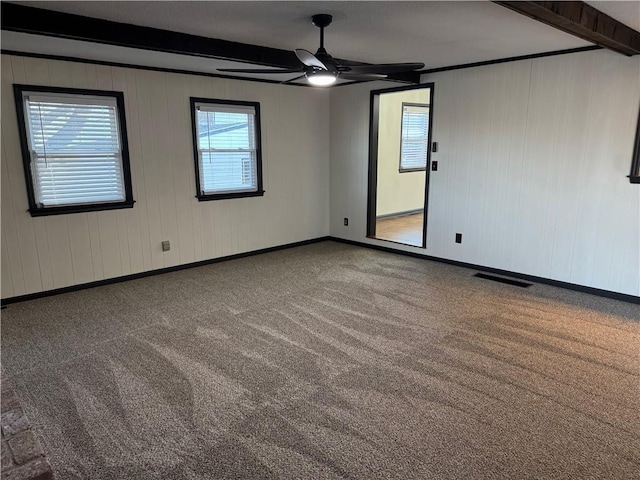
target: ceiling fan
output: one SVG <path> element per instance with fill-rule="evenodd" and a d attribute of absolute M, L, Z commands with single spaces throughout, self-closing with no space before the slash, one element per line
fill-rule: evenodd
<path fill-rule="evenodd" d="M 362 64 L 345 61 L 338 62 L 324 49 L 324 29 L 332 23 L 332 15 L 326 14 L 318 14 L 311 17 L 313 25 L 320 28 L 320 46 L 315 55 L 305 49 L 296 49 L 295 54 L 302 64 L 299 69 L 218 69 L 218 71 L 226 72 L 264 74 L 303 73 L 299 76 L 288 80 L 281 83 L 289 83 L 304 77 L 313 85 L 320 86 L 326 86 L 334 83 L 338 77 L 349 80 L 366 81 L 386 78 L 389 73 L 412 71 L 423 68 L 423 63 Z"/>

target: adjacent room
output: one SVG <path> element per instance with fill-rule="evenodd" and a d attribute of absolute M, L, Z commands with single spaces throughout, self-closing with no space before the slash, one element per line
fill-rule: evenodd
<path fill-rule="evenodd" d="M 426 167 L 429 163 L 429 139 L 431 86 L 418 88 L 378 92 L 373 98 L 372 121 L 372 129 L 378 132 L 377 139 L 372 140 L 371 150 L 372 166 L 375 166 L 375 230 L 369 234 L 373 238 L 420 247 L 425 247 L 425 216 L 428 180 Z"/>
<path fill-rule="evenodd" d="M 1 3 L 1 409 L 2 480 L 149 479 L 637 479 L 640 468 L 640 2 L 356 1 L 10 1 Z"/>

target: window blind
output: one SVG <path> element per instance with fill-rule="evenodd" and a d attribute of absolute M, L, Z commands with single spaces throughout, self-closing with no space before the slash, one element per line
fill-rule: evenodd
<path fill-rule="evenodd" d="M 64 95 L 40 95 L 25 93 L 24 98 L 34 191 L 36 202 L 41 207 L 125 201 L 125 191 L 122 167 L 122 151 L 118 126 L 116 100 L 111 98 Z"/>
<path fill-rule="evenodd" d="M 402 114 L 401 149 L 400 169 L 422 169 L 426 168 L 428 148 L 428 134 L 429 106 L 409 105 L 403 105 Z"/>
<path fill-rule="evenodd" d="M 255 135 L 255 108 L 241 105 L 196 104 L 199 172 L 201 194 L 207 194 L 257 191 L 258 187 L 256 164 L 257 160 Z"/>

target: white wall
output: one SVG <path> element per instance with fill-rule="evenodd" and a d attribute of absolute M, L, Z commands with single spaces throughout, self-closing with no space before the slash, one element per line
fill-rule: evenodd
<path fill-rule="evenodd" d="M 337 87 L 329 91 L 2 55 L 1 236 L 1 296 L 5 298 L 206 259 L 327 235 L 335 236 L 640 296 L 640 187 L 627 183 L 640 95 L 640 57 L 628 58 L 602 50 L 439 73 L 423 78 L 434 83 L 434 140 L 439 142 L 438 171 L 431 176 L 428 218 L 427 250 L 366 239 L 366 213 L 370 90 L 390 87 L 382 82 Z M 27 212 L 27 201 L 11 83 L 119 90 L 125 94 L 135 205 L 133 209 L 33 218 Z M 188 96 L 260 101 L 262 117 L 265 197 L 207 202 L 196 201 Z M 170 252 L 162 253 L 159 243 L 167 238 L 173 244 Z M 463 245 L 454 244 L 454 233 L 464 233 Z M 342 225 L 343 216 L 351 219 L 348 228 Z"/>
<path fill-rule="evenodd" d="M 325 90 L 221 79 L 2 55 L 2 92 L 1 211 L 2 219 L 1 296 L 5 298 L 208 259 L 328 235 L 329 156 L 326 146 L 329 142 L 329 92 Z M 12 83 L 124 91 L 135 207 L 129 209 L 32 218 L 27 211 L 28 206 L 18 134 Z M 261 103 L 264 197 L 198 202 L 196 198 L 189 96 L 254 101 Z M 161 240 L 171 240 L 171 251 L 162 253 Z"/>
<path fill-rule="evenodd" d="M 430 95 L 428 89 L 413 90 L 383 94 L 379 98 L 379 123 L 378 144 L 377 207 L 376 212 L 378 216 L 404 212 L 424 208 L 424 196 L 426 175 L 424 171 L 410 172 L 399 172 L 401 134 L 402 102 L 429 104 Z"/>
<path fill-rule="evenodd" d="M 388 83 L 365 84 L 336 88 L 331 91 L 331 232 L 334 236 L 613 291 L 640 296 L 640 187 L 629 183 L 628 178 L 640 98 L 640 57 L 628 58 L 605 50 L 534 59 L 423 76 L 422 82 L 435 82 L 433 140 L 439 142 L 439 152 L 431 155 L 440 165 L 430 180 L 426 251 L 415 247 L 401 247 L 381 241 L 366 239 L 369 91 L 388 87 Z M 463 233 L 463 244 L 454 244 L 455 232 Z M 342 225 L 343 216 L 351 218 L 348 228 Z"/>

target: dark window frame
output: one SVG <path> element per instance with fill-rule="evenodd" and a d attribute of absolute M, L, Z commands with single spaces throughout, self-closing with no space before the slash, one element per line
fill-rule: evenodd
<path fill-rule="evenodd" d="M 218 99 L 195 97 L 190 97 L 190 102 L 192 126 L 192 134 L 194 161 L 195 168 L 196 198 L 200 201 L 208 201 L 263 196 L 265 192 L 263 187 L 262 166 L 261 118 L 260 115 L 260 102 L 228 100 L 229 99 Z M 255 110 L 255 124 L 256 166 L 256 172 L 257 190 L 253 191 L 203 194 L 200 182 L 200 165 L 198 151 L 197 115 L 196 104 L 200 103 L 243 106 L 253 107 Z"/>
<path fill-rule="evenodd" d="M 399 166 L 398 173 L 402 173 L 421 172 L 426 171 L 426 167 L 428 162 L 429 155 L 427 155 L 427 159 L 425 159 L 425 167 L 403 168 L 402 163 L 402 155 L 403 135 L 402 135 L 404 123 L 404 106 L 423 107 L 429 109 L 427 115 L 430 120 L 431 115 L 430 112 L 430 105 L 426 104 L 410 102 L 402 102 L 401 111 L 400 139 Z M 427 153 L 429 150 L 429 143 L 427 143 Z M 429 141 L 427 135 L 427 142 Z M 429 128 L 427 125 L 427 131 Z"/>
<path fill-rule="evenodd" d="M 639 112 L 635 140 L 632 158 L 632 162 L 630 175 L 628 177 L 631 183 L 636 184 L 640 184 L 640 110 Z"/>
<path fill-rule="evenodd" d="M 126 117 L 123 92 L 99 90 L 53 87 L 37 85 L 13 84 L 16 105 L 17 119 L 29 207 L 28 211 L 32 217 L 89 212 L 129 208 L 133 208 L 135 202 L 133 198 L 130 162 L 126 124 Z M 119 126 L 122 157 L 122 170 L 125 195 L 125 200 L 116 202 L 90 203 L 47 207 L 39 206 L 36 201 L 34 187 L 34 180 L 31 170 L 31 155 L 29 150 L 23 92 L 30 92 L 99 97 L 107 97 L 115 99 L 117 108 L 117 118 Z"/>

